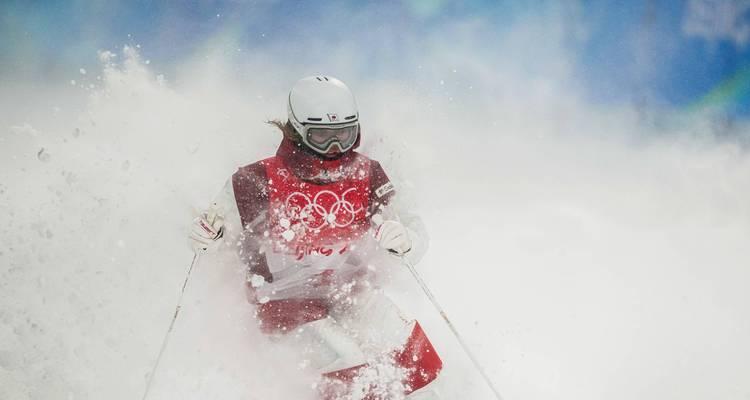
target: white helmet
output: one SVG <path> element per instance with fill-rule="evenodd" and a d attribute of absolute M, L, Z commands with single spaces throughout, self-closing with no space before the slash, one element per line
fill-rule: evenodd
<path fill-rule="evenodd" d="M 338 146 L 338 152 L 342 153 L 351 149 L 355 144 L 359 135 L 358 110 L 353 94 L 345 84 L 336 78 L 325 76 L 314 76 L 301 79 L 294 85 L 289 94 L 288 105 L 288 118 L 293 127 L 299 134 L 302 142 L 311 149 L 320 154 L 325 154 Z"/>

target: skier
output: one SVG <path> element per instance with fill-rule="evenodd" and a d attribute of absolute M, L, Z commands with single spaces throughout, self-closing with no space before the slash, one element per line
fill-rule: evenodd
<path fill-rule="evenodd" d="M 306 362 L 321 374 L 320 394 L 323 399 L 434 399 L 438 396 L 428 385 L 436 379 L 443 364 L 418 322 L 405 317 L 380 289 L 377 282 L 379 267 L 395 257 L 408 257 L 412 263 L 418 262 L 426 248 L 426 240 L 414 224 L 410 226 L 395 212 L 393 204 L 394 188 L 379 163 L 355 151 L 361 140 L 359 113 L 353 94 L 342 81 L 328 76 L 313 76 L 298 81 L 288 94 L 287 122 L 271 121 L 282 131 L 283 137 L 276 155 L 238 169 L 209 208 L 194 221 L 191 236 L 196 251 L 209 251 L 222 245 L 235 248 L 240 259 L 247 267 L 248 300 L 256 305 L 256 316 L 262 332 L 302 345 Z"/>

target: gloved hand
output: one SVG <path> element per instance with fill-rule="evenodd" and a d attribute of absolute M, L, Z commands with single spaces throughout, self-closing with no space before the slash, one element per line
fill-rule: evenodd
<path fill-rule="evenodd" d="M 398 221 L 388 220 L 379 225 L 375 234 L 375 238 L 378 242 L 380 246 L 397 255 L 403 255 L 410 251 L 412 247 L 412 242 L 405 226 Z"/>
<path fill-rule="evenodd" d="M 214 205 L 198 217 L 194 219 L 191 231 L 190 237 L 194 251 L 199 252 L 206 251 L 213 248 L 217 245 L 218 241 L 223 235 L 224 218 L 221 212 Z"/>

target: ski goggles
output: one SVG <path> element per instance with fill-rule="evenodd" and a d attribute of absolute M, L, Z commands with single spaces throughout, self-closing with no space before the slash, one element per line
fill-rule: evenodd
<path fill-rule="evenodd" d="M 359 124 L 357 123 L 351 125 L 339 126 L 303 125 L 303 131 L 301 135 L 305 144 L 314 150 L 319 153 L 324 154 L 331 150 L 334 146 L 338 146 L 341 152 L 345 152 L 353 147 L 356 142 L 359 132 Z"/>

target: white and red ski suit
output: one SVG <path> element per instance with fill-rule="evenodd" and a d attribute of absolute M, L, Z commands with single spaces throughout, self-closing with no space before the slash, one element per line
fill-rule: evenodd
<path fill-rule="evenodd" d="M 224 209 L 225 220 L 224 233 L 227 244 L 237 246 L 240 258 L 248 267 L 248 299 L 257 305 L 257 318 L 263 333 L 282 336 L 308 331 L 315 337 L 324 356 L 318 368 L 324 376 L 323 398 L 340 398 L 341 390 L 359 390 L 361 399 L 393 398 L 371 383 L 355 389 L 351 388 L 377 358 L 387 357 L 400 369 L 404 395 L 420 389 L 435 379 L 442 367 L 442 362 L 418 323 L 402 316 L 398 308 L 379 291 L 372 277 L 378 271 L 377 259 L 387 257 L 373 238 L 377 220 L 398 218 L 390 206 L 395 190 L 379 163 L 351 150 L 335 161 L 317 157 L 289 139 L 284 139 L 275 156 L 238 169 L 214 203 Z M 410 229 L 414 248 L 407 254 L 416 262 L 425 249 L 426 240 Z"/>

